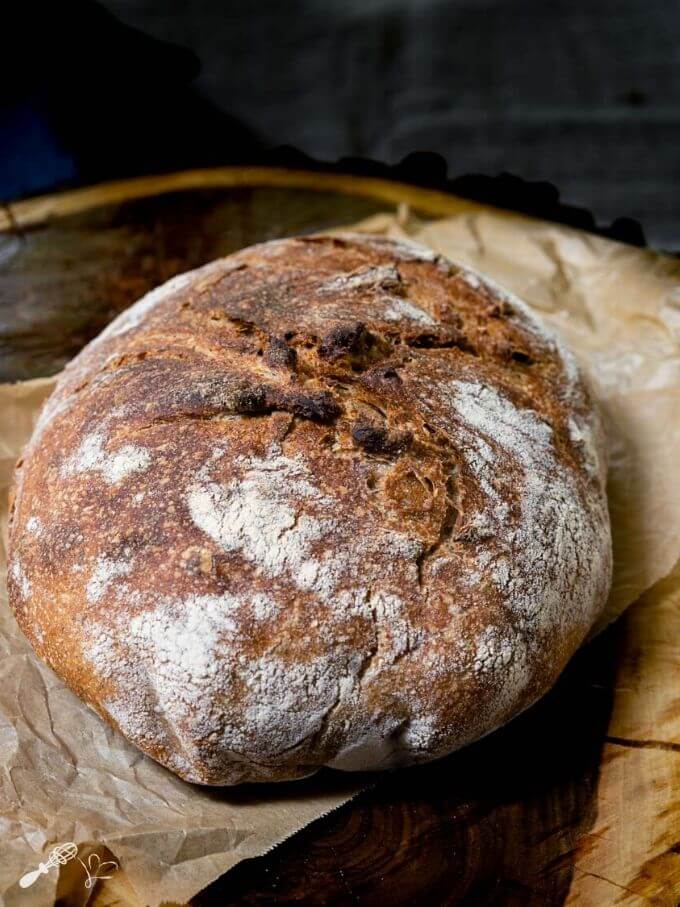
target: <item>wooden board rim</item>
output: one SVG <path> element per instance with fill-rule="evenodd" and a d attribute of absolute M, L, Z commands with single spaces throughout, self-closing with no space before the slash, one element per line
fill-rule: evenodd
<path fill-rule="evenodd" d="M 6 204 L 0 212 L 0 231 L 36 226 L 55 218 L 63 217 L 101 206 L 173 192 L 209 188 L 231 188 L 266 187 L 336 192 L 378 199 L 392 205 L 405 204 L 431 216 L 443 216 L 487 210 L 491 207 L 440 191 L 380 178 L 259 166 L 196 169 L 108 182 L 87 187 L 64 191 Z M 510 217 L 521 215 L 503 211 Z"/>

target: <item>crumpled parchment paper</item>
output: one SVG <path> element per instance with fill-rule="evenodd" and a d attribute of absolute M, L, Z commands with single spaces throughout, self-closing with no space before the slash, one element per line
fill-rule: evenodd
<path fill-rule="evenodd" d="M 367 779 L 328 771 L 307 781 L 238 789 L 207 789 L 184 783 L 131 747 L 83 704 L 34 656 L 8 610 L 4 580 L 7 490 L 13 465 L 31 431 L 41 404 L 53 386 L 54 378 L 0 386 L 0 519 L 4 537 L 0 549 L 0 818 L 0 904 L 10 907 L 51 905 L 57 877 L 53 870 L 24 892 L 17 884 L 21 874 L 37 867 L 55 844 L 70 840 L 105 842 L 118 860 L 139 902 L 155 905 L 164 900 L 183 902 L 244 858 L 260 855 L 305 825 L 351 798 Z M 359 225 L 359 229 L 416 239 L 451 258 L 479 269 L 523 298 L 552 325 L 558 329 L 580 359 L 605 414 L 611 453 L 609 490 L 615 553 L 614 585 L 607 610 L 596 630 L 602 628 L 673 568 L 680 556 L 680 261 L 527 218 L 482 208 L 438 221 L 421 221 L 405 212 L 374 217 Z"/>

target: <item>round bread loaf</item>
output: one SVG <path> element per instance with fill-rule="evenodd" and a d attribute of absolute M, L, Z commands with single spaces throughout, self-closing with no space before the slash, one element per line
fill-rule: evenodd
<path fill-rule="evenodd" d="M 70 687 L 140 749 L 187 780 L 209 784 L 291 779 L 311 774 L 324 765 L 348 771 L 381 768 L 437 758 L 486 734 L 531 704 L 551 686 L 603 607 L 610 584 L 611 548 L 601 428 L 573 359 L 522 303 L 481 276 L 409 243 L 348 234 L 290 239 L 255 246 L 169 281 L 121 315 L 65 369 L 17 469 L 10 533 L 9 591 L 13 611 L 36 651 Z"/>

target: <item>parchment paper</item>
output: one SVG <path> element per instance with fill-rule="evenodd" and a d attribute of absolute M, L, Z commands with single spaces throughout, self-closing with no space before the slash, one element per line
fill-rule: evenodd
<path fill-rule="evenodd" d="M 102 841 L 113 851 L 140 902 L 185 901 L 242 859 L 260 855 L 308 823 L 346 801 L 365 785 L 367 778 L 328 772 L 307 781 L 242 789 L 207 789 L 184 783 L 136 751 L 86 707 L 31 653 L 7 607 L 4 579 L 5 561 L 6 490 L 13 464 L 29 436 L 41 404 L 53 386 L 53 378 L 0 387 L 0 518 L 4 535 L 0 551 L 0 848 L 0 895 L 4 906 L 52 904 L 57 874 L 53 870 L 26 892 L 16 885 L 21 874 L 36 867 L 55 843 Z M 562 333 L 585 367 L 606 417 L 611 449 L 610 496 L 615 552 L 615 579 L 611 599 L 599 630 L 672 569 L 680 555 L 680 262 L 564 228 L 513 215 L 482 209 L 442 220 L 422 222 L 404 212 L 372 218 L 358 228 L 414 238 L 460 262 L 476 267 L 517 293 Z"/>

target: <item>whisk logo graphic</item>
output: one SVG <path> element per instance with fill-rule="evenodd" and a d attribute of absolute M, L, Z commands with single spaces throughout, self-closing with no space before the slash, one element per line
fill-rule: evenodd
<path fill-rule="evenodd" d="M 47 874 L 50 870 L 60 865 L 64 865 L 77 856 L 77 845 L 71 841 L 57 846 L 51 851 L 46 862 L 41 862 L 36 870 L 27 873 L 20 879 L 19 884 L 21 888 L 27 888 L 33 885 L 41 875 Z"/>
<path fill-rule="evenodd" d="M 119 869 L 119 864 L 114 861 L 102 861 L 98 853 L 90 853 L 85 863 L 77 854 L 77 845 L 73 842 L 67 842 L 57 846 L 51 851 L 47 860 L 39 864 L 38 868 L 27 873 L 20 879 L 19 884 L 21 888 L 28 888 L 34 884 L 40 876 L 48 873 L 51 869 L 67 863 L 76 857 L 85 871 L 86 877 L 84 884 L 86 889 L 92 888 L 96 881 L 111 878 L 111 872 Z"/>

